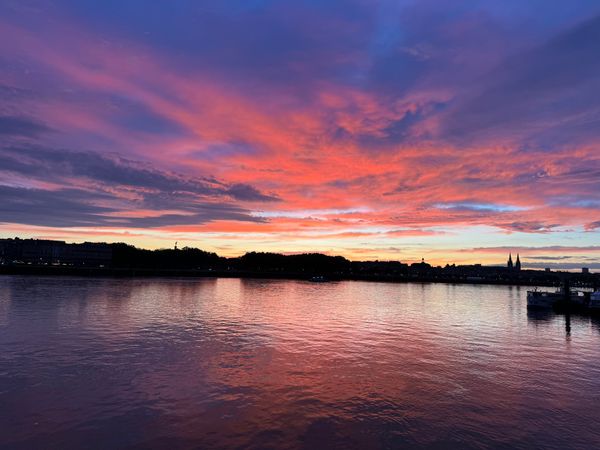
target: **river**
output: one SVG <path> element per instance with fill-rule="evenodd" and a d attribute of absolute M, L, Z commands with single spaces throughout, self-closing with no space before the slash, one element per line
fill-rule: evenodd
<path fill-rule="evenodd" d="M 526 312 L 526 288 L 504 286 L 357 282 L 310 283 L 301 281 L 225 279 L 120 279 L 0 276 L 0 447 L 4 449 L 254 448 L 258 449 L 379 448 L 600 448 L 600 319 Z"/>

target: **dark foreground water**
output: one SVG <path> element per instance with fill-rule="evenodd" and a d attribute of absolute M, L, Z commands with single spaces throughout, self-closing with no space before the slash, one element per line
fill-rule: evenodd
<path fill-rule="evenodd" d="M 582 317 L 571 317 L 569 326 L 564 316 L 527 314 L 524 288 L 433 284 L 395 284 L 350 282 L 328 283 L 225 279 L 185 280 L 121 280 L 64 278 L 0 277 L 0 447 L 9 449 L 232 448 L 558 448 L 600 448 L 600 321 Z"/>

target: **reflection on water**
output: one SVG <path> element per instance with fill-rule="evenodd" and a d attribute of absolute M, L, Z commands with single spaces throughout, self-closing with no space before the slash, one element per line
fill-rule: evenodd
<path fill-rule="evenodd" d="M 528 310 L 527 315 L 529 320 L 533 322 L 553 322 L 558 317 L 556 313 L 551 310 Z M 571 335 L 571 316 L 570 312 L 562 315 L 564 322 L 564 330 L 566 338 L 569 339 Z M 590 317 L 585 320 L 592 320 L 592 318 Z"/>
<path fill-rule="evenodd" d="M 556 318 L 556 314 L 552 310 L 542 309 L 527 309 L 527 317 L 532 323 L 541 322 L 551 322 Z"/>
<path fill-rule="evenodd" d="M 2 277 L 0 281 L 0 411 L 2 448 L 392 448 L 444 448 L 452 445 L 462 448 L 594 448 L 600 445 L 600 322 L 596 319 L 526 311 L 525 289 L 497 286 L 342 282 L 336 283 L 223 279 L 185 280 L 132 280 Z"/>

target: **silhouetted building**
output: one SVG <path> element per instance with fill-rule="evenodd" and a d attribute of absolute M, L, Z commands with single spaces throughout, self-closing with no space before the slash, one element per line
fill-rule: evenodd
<path fill-rule="evenodd" d="M 509 269 L 513 269 L 514 267 L 512 259 L 512 254 L 509 254 L 509 258 L 507 264 L 507 268 Z"/>
<path fill-rule="evenodd" d="M 87 242 L 80 244 L 68 244 L 63 241 L 42 240 L 34 239 L 0 239 L 0 260 L 4 263 L 55 264 L 62 264 L 82 266 L 101 266 L 110 264 L 112 257 L 112 247 L 108 244 Z"/>
<path fill-rule="evenodd" d="M 582 273 L 585 274 L 589 274 L 590 272 L 589 273 L 589 268 L 587 267 L 583 267 L 582 269 Z"/>
<path fill-rule="evenodd" d="M 517 254 L 517 257 L 515 265 L 515 270 L 520 271 L 521 269 L 521 264 L 519 254 Z"/>

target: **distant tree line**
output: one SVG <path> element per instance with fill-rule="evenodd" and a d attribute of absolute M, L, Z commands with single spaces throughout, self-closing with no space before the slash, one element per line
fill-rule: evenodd
<path fill-rule="evenodd" d="M 238 258 L 233 258 L 229 259 L 229 263 L 234 267 L 243 270 L 255 270 L 301 272 L 315 272 L 324 273 L 339 272 L 348 270 L 350 266 L 350 261 L 341 256 L 329 256 L 317 253 L 288 255 L 274 253 L 250 252 Z"/>
<path fill-rule="evenodd" d="M 142 249 L 123 243 L 109 244 L 112 248 L 112 266 L 122 268 L 143 268 L 162 269 L 166 268 L 179 269 L 204 269 L 221 267 L 223 263 L 223 258 L 219 257 L 216 253 L 207 252 L 199 249 L 186 247 L 181 249 L 164 249 L 152 250 Z"/>
<path fill-rule="evenodd" d="M 214 253 L 194 248 L 148 250 L 121 243 L 117 244 L 110 244 L 112 248 L 112 266 L 122 268 L 181 269 L 200 269 L 231 270 L 283 272 L 330 273 L 347 271 L 351 266 L 351 262 L 342 256 L 330 256 L 318 253 L 286 255 L 282 254 L 262 252 L 253 252 L 247 253 L 240 257 L 231 258 L 221 257 Z"/>

